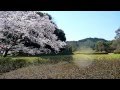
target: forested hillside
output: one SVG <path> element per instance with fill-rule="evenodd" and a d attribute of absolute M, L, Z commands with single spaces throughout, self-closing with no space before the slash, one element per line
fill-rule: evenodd
<path fill-rule="evenodd" d="M 100 51 L 98 50 L 104 51 L 108 51 L 105 49 L 109 47 L 107 46 L 111 46 L 112 42 L 113 41 L 109 41 L 101 38 L 85 38 L 87 39 L 83 39 L 78 41 L 67 41 L 67 45 L 71 47 L 72 49 L 72 51 L 77 51 L 84 50 L 88 49 L 86 50 L 91 50 Z M 100 46 L 100 44 L 101 44 L 101 45 Z M 101 47 L 102 46 L 104 47 Z"/>

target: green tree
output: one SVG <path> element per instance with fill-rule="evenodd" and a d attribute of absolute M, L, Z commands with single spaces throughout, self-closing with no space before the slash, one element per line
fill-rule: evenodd
<path fill-rule="evenodd" d="M 99 52 L 105 51 L 105 43 L 102 41 L 98 41 L 95 46 L 96 51 Z"/>
<path fill-rule="evenodd" d="M 66 39 L 64 31 L 60 29 L 56 28 L 55 32 L 54 30 L 54 35 L 55 33 L 57 37 L 58 35 L 58 40 L 65 41 L 66 41 Z"/>
<path fill-rule="evenodd" d="M 114 49 L 112 46 L 112 41 L 109 41 L 104 43 L 105 47 L 105 51 L 109 53 L 112 53 Z"/>
<path fill-rule="evenodd" d="M 120 53 L 120 28 L 118 28 L 115 32 L 116 34 L 115 39 L 112 44 L 112 46 L 115 50 L 113 51 L 116 53 Z"/>

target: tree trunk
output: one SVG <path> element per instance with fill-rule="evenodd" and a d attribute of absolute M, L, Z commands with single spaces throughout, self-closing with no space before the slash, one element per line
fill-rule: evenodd
<path fill-rule="evenodd" d="M 3 54 L 3 57 L 6 57 L 8 53 L 9 50 L 5 50 Z"/>

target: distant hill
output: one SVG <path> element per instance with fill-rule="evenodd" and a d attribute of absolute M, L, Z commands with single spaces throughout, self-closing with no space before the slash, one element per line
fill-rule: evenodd
<path fill-rule="evenodd" d="M 106 43 L 107 40 L 100 38 L 87 38 L 85 39 L 79 40 L 79 42 L 84 42 L 89 40 L 93 42 L 101 41 L 105 41 Z"/>
<path fill-rule="evenodd" d="M 95 46 L 95 44 L 99 41 L 107 42 L 109 41 L 101 38 L 87 38 L 85 39 L 84 39 L 76 41 L 67 41 L 67 45 L 71 46 L 73 51 L 84 49 L 86 48 L 90 48 L 94 50 Z"/>

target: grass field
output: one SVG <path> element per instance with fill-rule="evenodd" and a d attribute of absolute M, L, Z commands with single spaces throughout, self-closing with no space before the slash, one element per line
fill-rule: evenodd
<path fill-rule="evenodd" d="M 32 57 L 12 57 L 11 61 L 24 60 L 25 62 L 29 62 L 31 64 L 25 65 L 22 66 L 24 67 L 19 67 L 14 70 L 11 70 L 5 73 L 2 73 L 2 75 L 0 75 L 0 78 L 17 79 L 53 79 L 120 79 L 120 54 L 107 54 L 91 55 L 77 54 L 75 55 L 62 55 L 50 56 Z M 18 66 L 20 62 L 17 62 L 17 64 Z M 16 62 L 15 63 L 16 65 Z"/>

